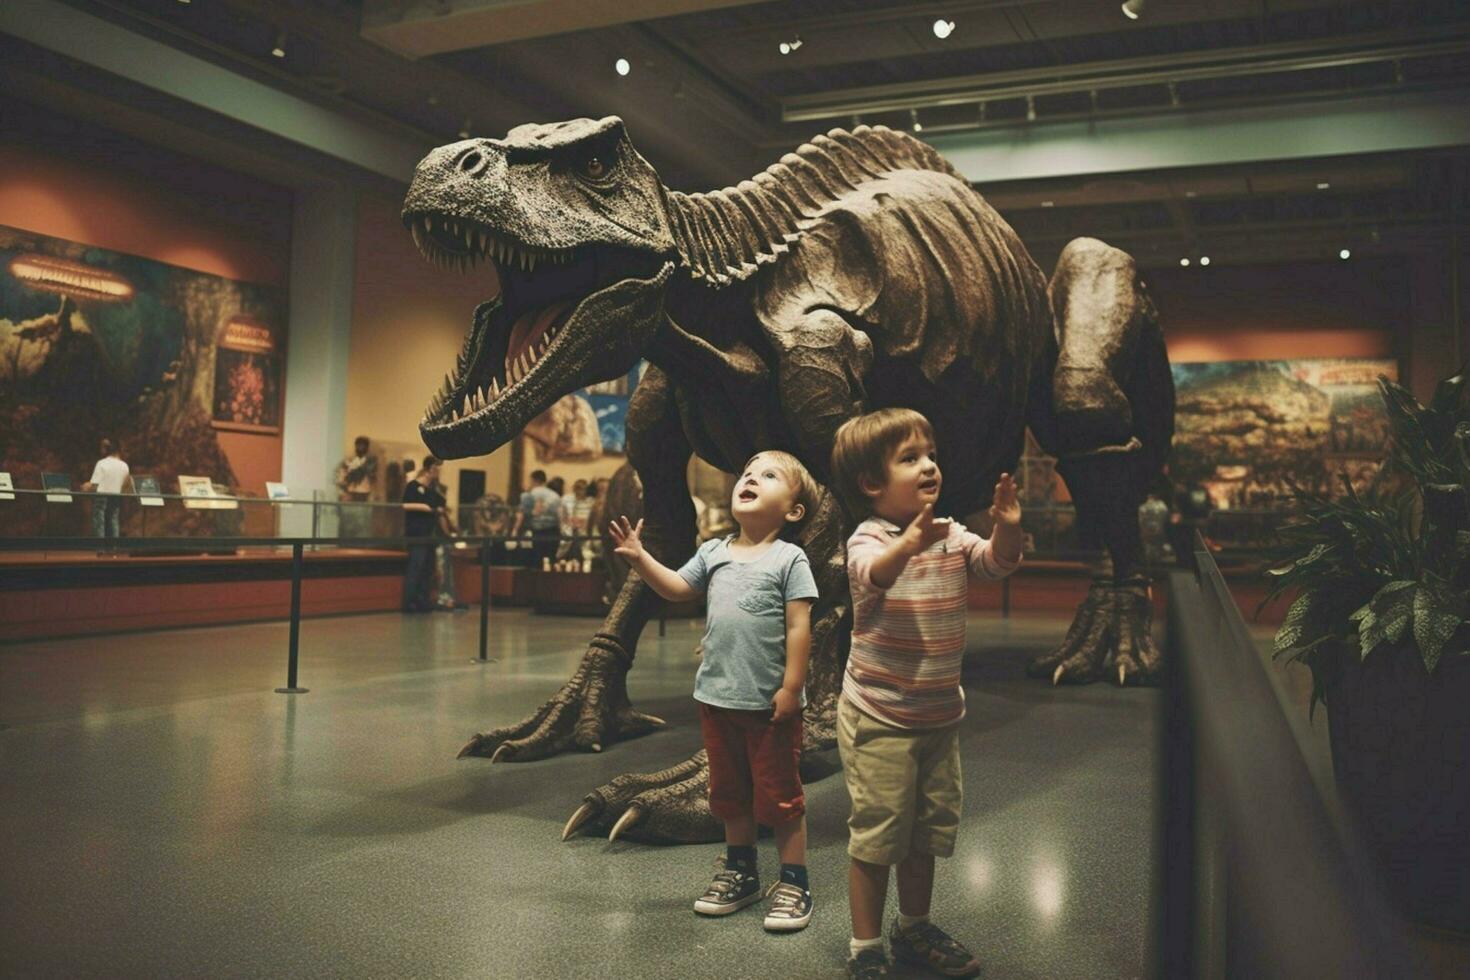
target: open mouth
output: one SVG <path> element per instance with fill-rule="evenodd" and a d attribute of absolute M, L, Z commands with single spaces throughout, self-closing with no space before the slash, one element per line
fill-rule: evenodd
<path fill-rule="evenodd" d="M 627 281 L 657 286 L 672 273 L 673 263 L 651 253 L 595 244 L 562 249 L 547 248 L 515 241 L 473 220 L 428 213 L 417 213 L 404 216 L 419 251 L 436 264 L 465 271 L 483 260 L 495 266 L 501 286 L 500 296 L 479 308 L 454 369 L 428 404 L 423 425 L 425 435 L 491 416 L 516 394 L 531 395 L 537 407 L 515 398 L 522 423 L 566 393 L 608 374 L 606 358 L 571 355 L 595 345 L 597 337 L 571 337 L 566 329 L 589 299 Z"/>
<path fill-rule="evenodd" d="M 918 489 L 921 493 L 930 492 L 937 492 L 939 485 L 938 481 L 933 479 L 928 479 L 919 481 Z"/>
<path fill-rule="evenodd" d="M 751 502 L 758 499 L 757 494 L 752 490 L 742 490 L 738 496 L 738 500 L 742 502 Z"/>

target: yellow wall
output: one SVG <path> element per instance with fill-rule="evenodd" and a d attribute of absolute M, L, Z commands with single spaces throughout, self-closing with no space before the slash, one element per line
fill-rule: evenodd
<path fill-rule="evenodd" d="M 438 390 L 445 373 L 451 370 L 470 325 L 474 307 L 499 292 L 493 271 L 479 268 L 466 275 L 441 270 L 421 257 L 399 219 L 399 200 L 364 195 L 359 204 L 352 334 L 350 344 L 344 455 L 358 434 L 392 445 L 413 446 L 415 460 L 428 453 L 418 436 L 418 423 L 429 398 Z M 451 506 L 457 501 L 458 471 L 464 468 L 487 470 L 486 489 L 505 495 L 509 489 L 510 447 L 503 447 L 490 456 L 446 462 L 443 477 L 451 489 Z"/>

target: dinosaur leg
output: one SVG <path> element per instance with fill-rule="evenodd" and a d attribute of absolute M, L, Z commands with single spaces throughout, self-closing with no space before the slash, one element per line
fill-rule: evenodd
<path fill-rule="evenodd" d="M 531 761 L 573 748 L 598 752 L 606 744 L 646 733 L 664 724 L 662 720 L 632 709 L 627 693 L 625 676 L 632 663 L 638 637 L 662 601 L 636 574 L 631 574 L 573 677 L 534 714 L 519 723 L 476 734 L 460 751 L 460 756 L 490 756 L 493 760 Z M 627 421 L 629 456 L 644 483 L 645 545 L 666 564 L 677 567 L 692 553 L 695 517 L 685 478 L 690 449 L 679 425 L 668 380 L 657 368 L 650 368 L 634 394 Z"/>
<path fill-rule="evenodd" d="M 1158 478 L 1173 432 L 1173 384 L 1155 313 L 1131 257 L 1098 241 L 1081 239 L 1065 248 L 1050 286 L 1051 307 L 1058 326 L 1059 354 L 1050 389 L 1038 401 L 1031 425 L 1042 445 L 1059 456 L 1058 469 L 1072 492 L 1081 524 L 1107 548 L 1111 568 L 1093 582 L 1062 645 L 1028 664 L 1029 674 L 1048 677 L 1055 683 L 1087 683 L 1107 677 L 1121 685 L 1154 683 L 1162 670 L 1162 657 L 1151 637 L 1152 609 L 1149 580 L 1140 563 L 1141 543 L 1137 511 L 1151 482 Z"/>

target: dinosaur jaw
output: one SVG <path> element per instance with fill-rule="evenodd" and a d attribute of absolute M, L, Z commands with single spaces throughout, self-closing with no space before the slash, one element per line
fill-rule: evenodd
<path fill-rule="evenodd" d="M 449 459 L 489 453 L 518 434 L 525 425 L 567 393 L 595 382 L 610 380 L 630 370 L 659 325 L 665 288 L 675 264 L 659 255 L 611 246 L 591 245 L 565 250 L 541 249 L 501 238 L 488 229 L 461 220 L 415 215 L 408 223 L 420 248 L 433 261 L 464 269 L 483 258 L 495 263 L 502 289 L 499 296 L 478 308 L 455 369 L 430 402 L 419 428 L 424 442 L 433 454 Z"/>

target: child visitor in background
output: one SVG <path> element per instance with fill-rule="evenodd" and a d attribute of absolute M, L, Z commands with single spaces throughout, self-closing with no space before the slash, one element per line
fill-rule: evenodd
<path fill-rule="evenodd" d="M 740 533 L 706 542 L 677 573 L 645 551 L 640 540 L 641 520 L 633 527 L 625 516 L 610 528 L 617 549 L 661 597 L 679 603 L 707 593 L 707 629 L 694 689 L 709 766 L 710 811 L 725 823 L 727 847 L 724 863 L 694 907 L 696 913 L 728 915 L 762 899 L 755 849 L 757 822 L 773 827 L 782 866 L 763 925 L 774 932 L 804 929 L 814 909 L 807 873 L 804 795 L 798 771 L 810 638 L 810 606 L 819 593 L 805 553 L 781 535 L 795 533 L 814 511 L 820 491 L 800 462 L 787 453 L 770 451 L 752 456 L 734 488 L 730 505 Z"/>
<path fill-rule="evenodd" d="M 989 541 L 934 513 L 943 483 L 929 421 L 910 409 L 885 409 L 846 422 L 835 435 L 832 468 L 835 489 L 860 524 L 846 544 L 854 617 L 851 649 L 838 708 L 838 742 L 852 807 L 849 819 L 849 893 L 852 927 L 847 974 L 863 979 L 888 976 L 881 931 L 890 866 L 897 866 L 899 913 L 888 935 L 894 958 L 958 978 L 978 975 L 980 965 L 965 947 L 929 920 L 936 858 L 953 854 L 962 800 L 958 726 L 966 711 L 960 671 L 965 647 L 968 577 L 1001 579 L 1021 562 L 1022 540 L 1016 486 L 1009 474 L 1002 474 L 993 494 L 994 533 Z"/>

